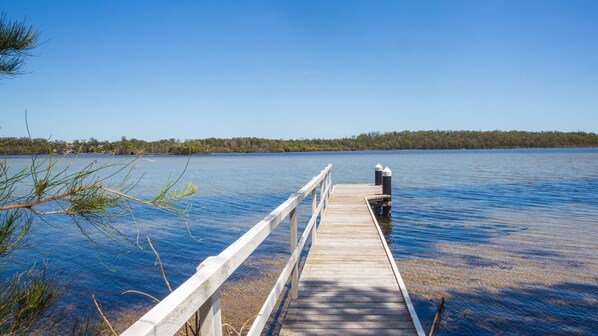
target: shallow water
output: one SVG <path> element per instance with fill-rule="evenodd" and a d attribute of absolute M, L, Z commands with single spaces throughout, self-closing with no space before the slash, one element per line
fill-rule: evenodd
<path fill-rule="evenodd" d="M 505 150 L 425 151 L 220 155 L 191 157 L 184 179 L 200 186 L 200 191 L 186 202 L 192 206 L 185 220 L 159 210 L 133 206 L 134 218 L 121 219 L 116 226 L 133 241 L 150 236 L 164 263 L 166 273 L 173 287 L 182 283 L 207 256 L 218 254 L 328 164 L 333 163 L 333 183 L 370 183 L 373 179 L 373 166 L 379 162 L 393 169 L 393 214 L 381 225 L 427 332 L 440 297 L 446 297 L 445 312 L 437 335 L 554 334 L 593 334 L 598 327 L 598 149 L 560 149 L 556 150 Z M 8 273 L 48 259 L 48 269 L 62 272 L 58 277 L 65 281 L 77 277 L 61 301 L 61 307 L 69 307 L 73 315 L 83 315 L 91 307 L 91 289 L 109 316 L 117 319 L 125 312 L 149 306 L 148 298 L 120 292 L 129 289 L 141 290 L 161 298 L 168 293 L 150 250 L 136 250 L 121 239 L 113 243 L 90 229 L 96 244 L 83 236 L 68 218 L 52 217 L 49 224 L 37 221 L 30 235 L 32 247 L 16 252 L 6 267 Z M 284 222 L 247 263 L 236 274 L 223 299 L 226 319 L 238 323 L 254 316 L 282 264 L 288 250 L 288 223 Z M 185 166 L 187 157 L 148 156 L 136 161 L 135 173 L 145 175 L 133 193 L 151 199 L 170 175 L 176 177 Z M 28 165 L 28 157 L 9 157 L 12 169 Z M 75 159 L 74 164 L 108 160 L 102 156 L 82 156 Z M 304 202 L 299 218 L 306 219 L 308 202 Z"/>

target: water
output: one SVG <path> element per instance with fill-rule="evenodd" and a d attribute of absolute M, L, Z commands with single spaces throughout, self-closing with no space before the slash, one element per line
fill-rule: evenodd
<path fill-rule="evenodd" d="M 139 295 L 121 293 L 128 289 L 140 290 L 163 298 L 168 292 L 144 237 L 150 237 L 161 256 L 170 283 L 175 287 L 184 281 L 207 256 L 218 254 L 328 164 L 333 163 L 333 183 L 370 183 L 373 179 L 373 166 L 379 162 L 393 169 L 393 217 L 383 222 L 385 234 L 424 326 L 428 330 L 440 296 L 446 297 L 446 305 L 438 335 L 555 334 L 597 334 L 598 327 L 598 149 L 557 149 L 551 150 L 503 150 L 425 151 L 218 155 L 191 157 L 184 179 L 200 186 L 198 193 L 187 201 L 192 207 L 185 219 L 154 209 L 133 205 L 134 218 L 121 219 L 115 225 L 132 241 L 139 240 L 146 250 L 135 249 L 121 239 L 110 241 L 90 228 L 93 242 L 84 237 L 68 218 L 52 217 L 49 224 L 37 221 L 30 235 L 30 247 L 14 254 L 5 269 L 10 272 L 47 260 L 49 269 L 56 272 L 59 282 L 75 278 L 58 306 L 74 315 L 84 315 L 92 305 L 90 290 L 94 292 L 106 313 L 126 325 L 129 311 L 138 312 L 149 307 L 149 300 Z M 224 297 L 225 318 L 241 321 L 256 314 L 263 297 L 278 274 L 288 253 L 288 223 L 284 222 L 235 276 Z M 148 156 L 136 161 L 135 174 L 145 174 L 134 194 L 150 199 L 170 176 L 176 177 L 185 166 L 187 157 Z M 76 159 L 75 165 L 107 160 L 104 156 L 83 156 Z M 29 163 L 27 157 L 9 157 L 10 167 L 23 167 Z M 308 201 L 300 210 L 303 220 L 309 212 Z"/>

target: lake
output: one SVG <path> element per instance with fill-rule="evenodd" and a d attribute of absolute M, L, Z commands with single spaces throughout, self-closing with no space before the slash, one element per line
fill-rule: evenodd
<path fill-rule="evenodd" d="M 35 221 L 29 236 L 30 246 L 14 253 L 4 268 L 4 276 L 47 261 L 49 269 L 62 284 L 74 279 L 56 308 L 73 316 L 83 316 L 93 310 L 92 290 L 107 315 L 122 327 L 150 306 L 148 297 L 121 293 L 127 290 L 140 290 L 162 299 L 168 292 L 145 237 L 151 238 L 163 261 L 166 275 L 174 288 L 182 283 L 207 256 L 216 255 L 307 182 L 329 163 L 333 164 L 333 183 L 372 183 L 375 164 L 380 163 L 393 169 L 393 210 L 391 218 L 379 221 L 424 327 L 428 331 L 441 296 L 446 298 L 445 310 L 437 335 L 481 335 L 512 334 L 590 335 L 598 331 L 598 149 L 523 149 L 518 150 L 409 151 L 215 155 L 186 157 L 164 156 L 143 156 L 135 162 L 134 176 L 143 176 L 131 194 L 148 199 L 156 195 L 169 178 L 176 178 L 189 162 L 182 180 L 199 185 L 198 193 L 182 203 L 191 207 L 185 217 L 137 205 L 131 205 L 132 215 L 118 220 L 114 225 L 132 242 L 139 241 L 144 250 L 136 249 L 122 237 L 109 240 L 93 228 L 86 228 L 87 239 L 69 218 L 57 216 Z M 223 292 L 223 317 L 236 326 L 255 315 L 288 255 L 288 221 L 285 221 L 238 271 Z M 86 155 L 72 158 L 71 163 L 75 168 L 94 161 L 105 162 L 109 157 Z M 8 163 L 12 170 L 30 165 L 30 157 L 8 157 Z M 301 227 L 309 214 L 308 201 L 299 210 Z"/>

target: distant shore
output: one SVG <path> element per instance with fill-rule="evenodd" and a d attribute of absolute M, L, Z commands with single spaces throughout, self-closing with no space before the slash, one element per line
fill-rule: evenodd
<path fill-rule="evenodd" d="M 149 141 L 123 138 L 119 141 L 99 141 L 95 139 L 67 141 L 23 138 L 0 138 L 0 154 L 6 155 L 33 154 L 66 154 L 70 153 L 83 154 L 136 155 L 207 155 L 219 153 L 274 153 L 297 152 L 408 150 L 448 150 L 471 149 L 512 149 L 535 148 L 591 148 L 598 147 L 598 133 L 572 132 L 482 131 L 402 131 L 400 132 L 372 132 L 339 139 L 294 139 L 288 140 L 247 137 L 229 138 L 211 138 L 190 140 L 166 139 L 155 141 Z"/>

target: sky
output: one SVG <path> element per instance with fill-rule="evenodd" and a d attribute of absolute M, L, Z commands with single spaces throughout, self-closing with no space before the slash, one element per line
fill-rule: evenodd
<path fill-rule="evenodd" d="M 371 131 L 430 130 L 486 130 L 573 131 L 598 132 L 598 1 L 505 0 L 501 1 L 221 1 L 54 1 L 0 0 L 0 11 L 41 31 L 41 42 L 25 65 L 26 73 L 13 79 L 0 79 L 0 136 L 27 136 L 25 110 L 32 137 L 60 140 L 88 139 L 117 140 L 123 136 L 145 140 L 251 136 L 284 139 L 345 137 Z"/>

